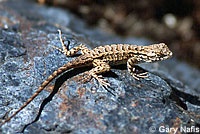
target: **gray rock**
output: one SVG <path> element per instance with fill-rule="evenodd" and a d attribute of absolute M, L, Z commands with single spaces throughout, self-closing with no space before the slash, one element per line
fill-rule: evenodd
<path fill-rule="evenodd" d="M 85 84 L 80 81 L 83 79 L 83 72 L 91 68 L 72 69 L 60 76 L 55 80 L 30 104 L 14 118 L 0 128 L 0 132 L 4 134 L 21 132 L 25 125 L 27 126 L 24 132 L 28 134 L 71 133 L 78 134 L 87 133 L 91 134 L 114 133 L 159 133 L 163 130 L 161 126 L 174 128 L 183 126 L 200 128 L 199 112 L 200 102 L 198 91 L 193 90 L 167 73 L 171 66 L 171 62 L 179 64 L 173 59 L 162 63 L 148 64 L 141 65 L 144 69 L 149 71 L 149 78 L 138 81 L 131 77 L 126 69 L 126 65 L 113 68 L 111 72 L 103 74 L 105 78 L 111 83 L 111 88 L 106 90 L 105 88 L 99 85 L 95 79 L 93 79 Z M 52 49 L 51 45 L 61 47 L 58 36 L 57 29 L 62 29 L 63 36 L 71 42 L 70 47 L 74 47 L 81 43 L 85 43 L 90 48 L 99 45 L 103 42 L 105 44 L 114 43 L 133 43 L 148 44 L 147 40 L 142 39 L 128 38 L 124 39 L 114 36 L 105 34 L 98 29 L 90 29 L 82 20 L 78 19 L 68 12 L 57 8 L 47 7 L 38 5 L 29 1 L 18 0 L 18 1 L 1 2 L 0 7 L 0 16 L 7 17 L 6 21 L 0 19 L 0 64 L 0 119 L 5 119 L 23 104 L 35 91 L 46 78 L 56 69 L 74 58 L 75 57 L 66 57 L 58 51 Z M 36 122 L 30 123 L 36 119 Z"/>

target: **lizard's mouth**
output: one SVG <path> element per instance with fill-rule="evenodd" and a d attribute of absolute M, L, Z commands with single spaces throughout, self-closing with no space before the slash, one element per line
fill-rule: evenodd
<path fill-rule="evenodd" d="M 160 58 L 161 61 L 164 60 L 168 59 L 172 57 L 172 52 L 171 55 L 165 56 Z"/>
<path fill-rule="evenodd" d="M 147 61 L 146 59 L 146 62 L 153 62 L 165 60 L 171 58 L 173 54 L 170 50 L 168 53 L 164 55 L 165 54 L 155 57 L 156 56 L 152 57 L 149 57 Z"/>
<path fill-rule="evenodd" d="M 164 59 L 167 59 L 172 57 L 173 54 L 170 50 L 165 57 L 164 55 Z"/>
<path fill-rule="evenodd" d="M 170 51 L 169 54 L 171 58 L 173 54 L 173 53 Z"/>
<path fill-rule="evenodd" d="M 168 59 L 172 57 L 173 53 L 169 50 L 167 53 L 163 54 L 160 56 L 160 60 L 164 60 Z"/>

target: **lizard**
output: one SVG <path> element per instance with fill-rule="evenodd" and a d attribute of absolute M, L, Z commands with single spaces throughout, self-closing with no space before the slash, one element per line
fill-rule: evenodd
<path fill-rule="evenodd" d="M 34 98 L 38 96 L 40 92 L 44 90 L 44 89 L 50 82 L 61 74 L 68 70 L 72 68 L 77 68 L 87 66 L 92 66 L 94 67 L 90 70 L 85 72 L 86 75 L 87 73 L 87 79 L 95 78 L 100 84 L 107 87 L 111 85 L 100 75 L 101 73 L 110 71 L 112 65 L 116 65 L 123 64 L 127 63 L 127 68 L 129 73 L 137 80 L 141 78 L 145 78 L 149 77 L 147 72 L 141 73 L 136 73 L 135 64 L 137 64 L 145 62 L 150 62 L 148 63 L 165 60 L 171 57 L 173 53 L 169 50 L 168 46 L 164 43 L 154 44 L 145 46 L 126 44 L 113 44 L 109 45 L 99 46 L 93 49 L 91 49 L 87 48 L 84 44 L 81 44 L 73 48 L 69 49 L 67 48 L 69 47 L 64 44 L 63 38 L 62 40 L 61 30 L 58 30 L 59 34 L 59 38 L 62 45 L 62 49 L 61 49 L 57 47 L 53 46 L 54 49 L 56 49 L 61 52 L 65 55 L 67 56 L 71 56 L 75 55 L 80 50 L 82 55 L 81 55 L 65 64 L 52 73 L 41 85 L 36 91 L 20 108 L 4 121 L 2 122 L 1 126 L 12 119 L 15 116 L 31 102 Z M 68 40 L 68 45 L 70 44 Z"/>

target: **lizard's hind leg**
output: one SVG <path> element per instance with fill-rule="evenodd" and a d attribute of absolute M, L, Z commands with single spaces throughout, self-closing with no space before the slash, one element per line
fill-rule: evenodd
<path fill-rule="evenodd" d="M 89 71 L 85 72 L 86 76 L 87 75 L 84 79 L 83 81 L 85 82 L 89 80 L 90 80 L 91 77 L 94 77 L 101 85 L 107 87 L 111 85 L 103 78 L 104 77 L 100 75 L 100 76 L 96 74 L 100 74 L 104 72 L 110 71 L 110 65 L 109 65 L 106 63 L 98 59 L 97 59 L 93 61 L 93 66 L 95 66 L 94 68 Z"/>
<path fill-rule="evenodd" d="M 77 52 L 81 50 L 81 53 L 84 54 L 89 51 L 91 50 L 89 49 L 85 46 L 86 45 L 80 44 L 80 45 L 70 49 L 69 51 L 68 46 L 70 44 L 69 40 L 68 43 L 67 47 L 66 47 L 62 38 L 61 31 L 62 30 L 58 30 L 59 34 L 60 41 L 62 45 L 62 49 L 58 48 L 59 47 L 52 46 L 53 48 L 58 50 L 68 57 L 69 56 L 74 56 Z"/>

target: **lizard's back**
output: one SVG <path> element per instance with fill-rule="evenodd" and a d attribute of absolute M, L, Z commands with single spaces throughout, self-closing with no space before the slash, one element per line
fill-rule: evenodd
<path fill-rule="evenodd" d="M 110 65 L 115 64 L 115 65 L 118 64 L 122 64 L 126 63 L 129 58 L 135 56 L 137 56 L 137 51 L 138 47 L 142 47 L 141 46 L 125 44 L 114 44 L 110 45 L 100 46 L 95 48 L 90 52 L 93 58 L 101 59 L 101 60 L 106 62 L 110 64 Z"/>

